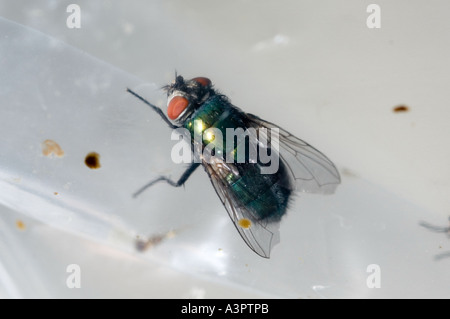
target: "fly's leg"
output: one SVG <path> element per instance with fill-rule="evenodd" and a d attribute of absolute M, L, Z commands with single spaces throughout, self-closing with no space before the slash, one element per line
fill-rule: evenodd
<path fill-rule="evenodd" d="M 137 197 L 144 191 L 148 188 L 161 181 L 165 181 L 172 186 L 178 187 L 184 184 L 190 176 L 201 163 L 192 163 L 186 171 L 185 171 L 177 182 L 173 181 L 169 177 L 162 176 L 152 181 L 145 185 L 132 195 L 133 197 Z M 170 128 L 175 129 L 179 127 L 173 124 L 172 124 L 170 120 L 165 116 L 163 111 L 158 107 L 154 105 L 141 96 L 135 92 L 128 88 L 127 87 L 127 91 L 149 106 L 167 123 Z"/>
<path fill-rule="evenodd" d="M 173 129 L 177 128 L 179 127 L 171 123 L 171 121 L 165 116 L 163 111 L 158 107 L 149 102 L 144 98 L 130 89 L 128 88 L 127 87 L 127 91 L 152 108 L 156 113 L 160 115 L 163 120 L 169 125 L 169 127 Z"/>
<path fill-rule="evenodd" d="M 142 187 L 136 192 L 133 195 L 135 198 L 148 188 L 161 181 L 165 181 L 169 184 L 174 187 L 179 187 L 183 185 L 200 164 L 201 163 L 192 163 L 188 168 L 176 182 L 165 176 L 162 176 L 150 182 Z"/>
<path fill-rule="evenodd" d="M 450 237 L 450 225 L 449 227 L 437 226 L 432 225 L 426 222 L 421 221 L 423 222 L 418 223 L 422 226 L 432 231 L 436 232 L 447 233 Z M 449 220 L 450 222 L 450 218 L 449 216 Z"/>

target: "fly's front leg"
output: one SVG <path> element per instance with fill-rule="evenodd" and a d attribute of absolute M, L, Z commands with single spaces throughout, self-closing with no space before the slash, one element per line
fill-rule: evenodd
<path fill-rule="evenodd" d="M 148 188 L 161 181 L 165 181 L 169 184 L 174 187 L 178 187 L 183 185 L 200 164 L 201 163 L 192 163 L 188 168 L 176 182 L 165 176 L 162 176 L 152 181 L 145 185 L 132 195 L 134 196 L 132 197 L 136 197 L 139 195 Z"/>
<path fill-rule="evenodd" d="M 169 127 L 173 129 L 177 128 L 179 127 L 171 123 L 171 121 L 167 118 L 162 110 L 158 107 L 149 102 L 144 98 L 130 89 L 128 88 L 127 87 L 127 91 L 152 108 L 156 113 L 160 115 L 163 120 L 169 125 Z"/>

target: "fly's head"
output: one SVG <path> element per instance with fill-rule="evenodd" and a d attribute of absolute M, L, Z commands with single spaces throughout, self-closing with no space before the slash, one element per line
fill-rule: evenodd
<path fill-rule="evenodd" d="M 186 81 L 182 76 L 176 76 L 175 81 L 172 83 L 164 87 L 167 92 L 168 99 L 167 104 L 168 107 L 167 112 L 168 117 L 178 125 L 182 125 L 187 118 L 203 103 L 211 96 L 215 93 L 210 80 L 204 77 L 197 77 Z"/>

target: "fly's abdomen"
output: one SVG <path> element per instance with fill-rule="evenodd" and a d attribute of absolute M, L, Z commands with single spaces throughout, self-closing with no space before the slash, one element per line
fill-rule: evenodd
<path fill-rule="evenodd" d="M 230 187 L 239 202 L 253 212 L 254 217 L 258 220 L 278 221 L 286 212 L 292 190 L 289 183 L 289 179 L 281 162 L 278 172 L 271 174 L 261 174 L 260 169 L 260 164 L 244 163 L 246 164 L 235 164 L 242 175 L 234 180 L 230 182 Z"/>

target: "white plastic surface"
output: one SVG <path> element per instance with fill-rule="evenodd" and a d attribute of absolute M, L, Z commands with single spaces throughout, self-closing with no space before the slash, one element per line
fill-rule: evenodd
<path fill-rule="evenodd" d="M 80 31 L 65 27 L 66 7 L 39 0 L 19 14 L 3 2 L 5 16 L 53 35 L 53 38 L 1 18 L 0 98 L 1 102 L 0 129 L 0 295 L 6 297 L 309 297 L 450 297 L 449 260 L 444 253 L 450 249 L 448 236 L 419 226 L 420 220 L 446 228 L 449 214 L 449 150 L 445 147 L 450 131 L 447 121 L 450 115 L 449 90 L 449 45 L 435 34 L 449 23 L 419 20 L 425 8 L 412 4 L 404 10 L 383 2 L 382 29 L 372 30 L 366 27 L 366 5 L 350 1 L 345 10 L 326 0 L 321 7 L 295 1 L 281 9 L 277 3 L 262 5 L 259 15 L 244 15 L 259 4 L 243 0 L 237 8 L 218 3 L 191 8 L 184 2 L 137 3 L 135 8 L 112 2 L 107 8 L 80 1 L 83 19 Z M 276 123 L 316 146 L 333 160 L 340 169 L 343 181 L 334 196 L 299 195 L 281 226 L 281 243 L 275 247 L 270 260 L 262 259 L 248 249 L 232 225 L 204 172 L 196 171 L 183 190 L 158 184 L 135 200 L 130 195 L 153 177 L 163 174 L 178 176 L 183 169 L 170 161 L 170 131 L 154 112 L 124 91 L 129 86 L 160 106 L 165 104 L 164 94 L 158 88 L 172 79 L 175 69 L 186 77 L 207 76 L 241 108 Z M 136 251 L 136 237 L 151 237 L 168 233 L 172 235 L 145 252 Z M 68 289 L 66 266 L 80 264 L 82 288 Z M 44 156 L 41 143 L 49 139 L 59 143 L 65 156 Z M 368 266 L 376 264 L 381 271 L 381 288 L 370 288 Z M 91 171 L 83 161 L 90 151 L 99 152 L 101 167 Z M 408 104 L 410 112 L 395 114 L 392 110 L 397 104 Z M 423 32 L 412 36 L 405 30 L 408 18 L 416 21 L 410 29 Z M 60 42 L 57 37 L 96 55 L 98 59 Z M 430 13 L 437 17 L 445 11 L 446 4 Z M 122 71 L 99 59 L 105 60 L 128 71 Z M 403 11 L 403 24 L 396 20 Z"/>

